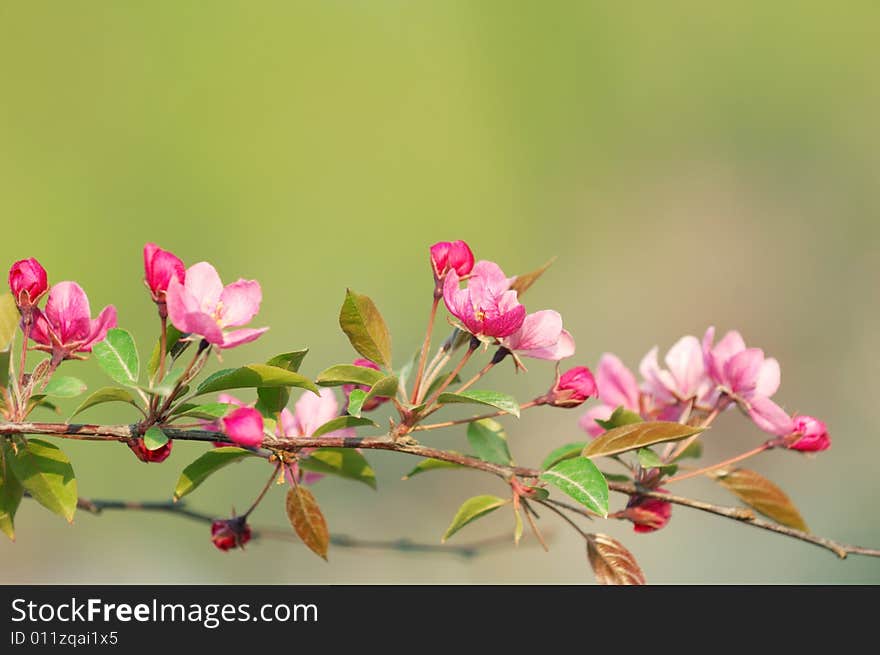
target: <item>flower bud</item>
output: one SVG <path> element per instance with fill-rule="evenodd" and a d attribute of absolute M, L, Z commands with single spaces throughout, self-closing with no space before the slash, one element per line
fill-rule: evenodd
<path fill-rule="evenodd" d="M 9 271 L 8 282 L 18 308 L 29 308 L 34 306 L 38 300 L 48 289 L 47 274 L 45 270 L 35 258 L 28 258 L 14 263 Z"/>
<path fill-rule="evenodd" d="M 361 411 L 370 411 L 378 407 L 390 399 L 386 397 L 373 397 L 361 406 Z M 350 397 L 351 392 L 355 389 L 359 389 L 365 392 L 369 392 L 370 388 L 365 385 L 344 384 L 343 391 L 347 399 Z M 373 362 L 367 359 L 359 358 L 352 363 L 356 366 L 368 368 L 375 370 L 380 370 L 380 367 Z"/>
<path fill-rule="evenodd" d="M 182 284 L 185 279 L 185 267 L 182 261 L 172 253 L 162 249 L 152 243 L 146 243 L 143 251 L 145 275 L 145 282 L 150 290 L 154 302 L 164 303 L 167 289 L 171 280 L 175 279 Z"/>
<path fill-rule="evenodd" d="M 251 539 L 252 533 L 250 526 L 247 526 L 246 517 L 241 516 L 225 520 L 216 520 L 212 522 L 211 531 L 211 539 L 215 547 L 223 551 L 227 551 L 234 548 L 241 548 Z"/>
<path fill-rule="evenodd" d="M 631 496 L 626 508 L 622 513 L 624 517 L 633 522 L 635 532 L 642 533 L 652 532 L 661 529 L 669 522 L 672 512 L 672 503 L 658 499 L 639 495 Z M 665 492 L 664 488 L 656 490 L 660 492 Z"/>
<path fill-rule="evenodd" d="M 143 438 L 137 438 L 128 443 L 129 447 L 139 460 L 146 463 L 161 463 L 169 456 L 172 449 L 173 442 L 170 440 L 159 448 L 151 451 L 146 448 Z"/>
<path fill-rule="evenodd" d="M 794 431 L 791 443 L 786 446 L 790 449 L 805 452 L 816 452 L 825 450 L 830 447 L 831 443 L 826 424 L 813 417 L 804 415 L 793 417 Z"/>
<path fill-rule="evenodd" d="M 474 256 L 468 245 L 462 240 L 450 242 L 439 242 L 430 247 L 430 253 L 435 279 L 440 280 L 451 270 L 455 270 L 460 277 L 467 275 L 471 272 L 474 266 Z"/>
<path fill-rule="evenodd" d="M 256 447 L 262 443 L 264 436 L 264 424 L 262 415 L 255 409 L 248 407 L 242 407 L 233 411 L 222 420 L 225 434 L 236 444 L 247 447 Z"/>
<path fill-rule="evenodd" d="M 579 406 L 589 398 L 597 395 L 597 386 L 593 375 L 589 368 L 581 365 L 568 370 L 559 377 L 554 386 L 545 397 L 546 403 L 557 407 L 570 408 Z"/>

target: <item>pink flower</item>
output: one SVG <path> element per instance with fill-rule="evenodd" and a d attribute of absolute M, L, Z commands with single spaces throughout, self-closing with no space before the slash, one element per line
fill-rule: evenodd
<path fill-rule="evenodd" d="M 151 292 L 152 299 L 157 303 L 164 303 L 166 298 L 166 292 L 172 277 L 180 283 L 184 283 L 186 271 L 183 262 L 176 256 L 170 252 L 162 249 L 152 243 L 146 243 L 143 250 L 145 277 L 145 282 Z"/>
<path fill-rule="evenodd" d="M 264 424 L 262 415 L 255 409 L 248 407 L 240 407 L 230 413 L 222 419 L 224 431 L 229 438 L 238 445 L 246 447 L 257 447 L 262 443 L 264 436 Z"/>
<path fill-rule="evenodd" d="M 172 449 L 173 442 L 170 440 L 162 446 L 152 451 L 146 448 L 143 438 L 139 437 L 128 443 L 129 447 L 139 460 L 146 463 L 161 463 L 169 456 Z"/>
<path fill-rule="evenodd" d="M 329 421 L 339 416 L 339 405 L 333 391 L 328 388 L 322 388 L 319 395 L 308 392 L 304 393 L 295 403 L 293 412 L 287 409 L 282 411 L 280 428 L 281 436 L 294 437 L 311 437 L 317 429 Z M 306 484 L 312 484 L 323 478 L 323 474 L 306 472 L 302 475 L 295 464 L 292 468 L 295 476 L 300 477 L 302 482 Z M 355 437 L 355 431 L 350 428 L 346 428 L 322 435 L 329 437 Z M 310 450 L 305 448 L 299 452 L 302 457 L 307 456 Z M 287 471 L 288 481 L 292 484 L 290 477 L 290 471 Z"/>
<path fill-rule="evenodd" d="M 593 375 L 589 368 L 581 365 L 570 369 L 561 375 L 554 386 L 547 395 L 547 403 L 557 407 L 570 408 L 576 407 L 597 394 L 597 386 Z"/>
<path fill-rule="evenodd" d="M 759 397 L 753 397 L 748 402 L 745 409 L 754 423 L 763 431 L 779 436 L 784 436 L 792 433 L 795 429 L 794 421 L 782 408 L 769 398 Z"/>
<path fill-rule="evenodd" d="M 390 399 L 387 397 L 375 397 L 364 403 L 361 409 L 363 411 L 372 411 Z M 358 389 L 368 393 L 370 388 L 365 385 L 344 384 L 342 388 L 347 400 L 354 389 Z M 375 370 L 380 370 L 380 367 L 373 362 L 367 359 L 359 358 L 352 363 L 356 366 L 368 368 Z"/>
<path fill-rule="evenodd" d="M 575 351 L 574 341 L 570 333 L 563 329 L 561 316 L 558 312 L 551 310 L 542 310 L 525 316 L 521 326 L 513 333 L 499 340 L 503 347 L 520 355 L 540 359 L 556 361 L 572 356 Z"/>
<path fill-rule="evenodd" d="M 216 520 L 212 522 L 211 531 L 211 538 L 213 545 L 224 552 L 234 548 L 241 548 L 251 539 L 252 533 L 251 529 L 247 523 L 245 515 L 226 520 Z"/>
<path fill-rule="evenodd" d="M 793 421 L 794 425 L 794 441 L 786 446 L 790 449 L 805 452 L 816 452 L 828 449 L 831 445 L 831 440 L 825 423 L 813 417 L 804 415 L 794 417 Z"/>
<path fill-rule="evenodd" d="M 439 281 L 451 270 L 455 271 L 459 277 L 468 275 L 474 267 L 474 255 L 466 242 L 460 240 L 451 242 L 439 242 L 430 247 L 430 256 L 435 279 Z"/>
<path fill-rule="evenodd" d="M 622 362 L 616 355 L 606 353 L 601 356 L 596 372 L 596 381 L 598 389 L 598 396 L 602 404 L 589 409 L 579 422 L 582 429 L 592 436 L 597 436 L 603 433 L 604 429 L 596 423 L 596 419 L 608 420 L 616 408 L 621 406 L 630 411 L 640 413 L 640 390 L 634 375 Z"/>
<path fill-rule="evenodd" d="M 474 266 L 465 290 L 459 288 L 460 277 L 455 270 L 450 270 L 447 275 L 443 290 L 444 300 L 449 312 L 462 323 L 465 330 L 475 336 L 502 338 L 510 335 L 520 328 L 525 318 L 525 307 L 518 302 L 516 292 L 509 289 L 510 281 L 495 262 L 481 261 Z"/>
<path fill-rule="evenodd" d="M 661 369 L 658 362 L 658 348 L 654 347 L 643 359 L 639 368 L 641 374 L 645 381 L 645 390 L 660 402 L 673 403 L 694 398 L 703 403 L 710 403 L 709 397 L 714 390 L 714 383 L 707 377 L 702 348 L 698 339 L 693 336 L 685 336 L 670 348 L 665 358 L 667 369 Z"/>
<path fill-rule="evenodd" d="M 106 337 L 107 331 L 117 325 L 116 309 L 111 305 L 104 308 L 95 320 L 91 318 L 91 311 L 88 298 L 80 286 L 76 282 L 65 281 L 58 283 L 51 288 L 44 311 L 35 310 L 35 320 L 30 336 L 37 344 L 35 348 L 52 354 L 54 359 L 58 361 L 77 358 L 76 353 L 91 352 L 92 346 Z"/>
<path fill-rule="evenodd" d="M 28 258 L 14 263 L 10 269 L 8 277 L 9 285 L 18 307 L 27 309 L 35 305 L 39 299 L 48 289 L 47 272 L 35 258 Z"/>
<path fill-rule="evenodd" d="M 771 398 L 780 386 L 780 369 L 777 359 L 765 358 L 763 350 L 755 348 L 747 348 L 741 335 L 735 331 L 728 332 L 718 343 L 714 344 L 715 328 L 710 326 L 705 334 L 702 345 L 706 371 L 711 380 L 734 395 L 747 400 L 753 397 Z"/>
<path fill-rule="evenodd" d="M 202 336 L 207 342 L 222 348 L 230 348 L 253 341 L 269 328 L 242 329 L 225 332 L 225 328 L 245 325 L 257 314 L 262 298 L 259 282 L 241 279 L 224 287 L 216 270 L 208 262 L 200 262 L 186 270 L 185 281 L 182 285 L 175 277 L 171 277 L 166 296 L 169 316 L 174 326 L 182 332 Z"/>
<path fill-rule="evenodd" d="M 633 522 L 635 532 L 642 533 L 652 532 L 661 529 L 669 522 L 672 512 L 672 504 L 664 500 L 638 495 L 631 496 L 626 508 L 622 513 L 624 517 Z M 663 488 L 656 491 L 667 492 Z"/>

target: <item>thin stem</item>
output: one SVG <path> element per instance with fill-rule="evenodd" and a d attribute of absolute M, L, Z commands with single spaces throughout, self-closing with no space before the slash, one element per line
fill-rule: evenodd
<path fill-rule="evenodd" d="M 161 331 L 160 336 L 160 348 L 159 367 L 157 373 L 157 381 L 161 382 L 164 377 L 167 351 L 167 317 L 160 312 Z"/>
<path fill-rule="evenodd" d="M 454 392 L 457 393 L 461 393 L 469 388 L 474 384 L 481 378 L 490 370 L 495 366 L 495 361 L 490 361 L 477 373 L 469 380 Z"/>
<path fill-rule="evenodd" d="M 416 378 L 414 384 L 411 400 L 412 404 L 416 404 L 418 400 L 422 380 L 425 369 L 428 351 L 430 347 L 431 339 L 439 302 L 441 296 L 435 292 L 425 337 L 421 350 Z"/>
<path fill-rule="evenodd" d="M 23 332 L 22 349 L 21 347 L 19 374 L 18 376 L 19 388 L 20 389 L 24 388 L 24 379 L 26 371 L 27 348 L 33 322 L 32 314 L 28 317 L 24 319 L 22 328 Z"/>
<path fill-rule="evenodd" d="M 440 348 L 426 369 L 425 377 L 420 395 L 423 395 L 431 386 L 441 371 L 448 363 L 451 358 L 451 350 L 444 350 L 444 348 Z M 415 401 L 418 405 L 424 398 L 420 397 Z"/>
<path fill-rule="evenodd" d="M 188 365 L 183 374 L 165 401 L 160 410 L 156 414 L 155 418 L 161 418 L 166 415 L 177 395 L 180 391 L 189 381 L 193 369 L 203 353 L 210 353 L 210 346 L 202 347 L 203 342 L 201 342 L 193 358 Z"/>
<path fill-rule="evenodd" d="M 766 442 L 758 447 L 736 456 L 715 464 L 668 478 L 663 483 L 664 485 L 677 482 L 702 475 L 711 471 L 731 465 L 761 453 L 774 447 L 771 442 Z"/>
<path fill-rule="evenodd" d="M 536 502 L 540 504 L 559 516 L 579 533 L 582 537 L 587 538 L 587 533 L 576 523 L 569 517 L 550 503 L 542 500 L 537 500 Z"/>
<path fill-rule="evenodd" d="M 510 414 L 504 410 L 500 410 L 495 412 L 473 417 L 424 425 L 418 425 L 413 428 L 413 431 L 423 431 L 444 428 L 453 426 L 501 416 Z M 520 406 L 521 411 L 534 407 L 539 405 L 536 401 L 531 401 Z M 423 417 L 429 415 L 425 414 Z"/>
<path fill-rule="evenodd" d="M 275 467 L 272 473 L 261 491 L 250 507 L 242 516 L 246 518 L 252 513 L 263 499 L 275 480 L 281 467 L 280 461 Z"/>
<path fill-rule="evenodd" d="M 455 376 L 459 374 L 476 350 L 476 347 L 471 346 L 465 353 L 459 363 L 446 379 L 431 396 L 425 403 L 428 406 L 432 405 L 451 383 Z"/>

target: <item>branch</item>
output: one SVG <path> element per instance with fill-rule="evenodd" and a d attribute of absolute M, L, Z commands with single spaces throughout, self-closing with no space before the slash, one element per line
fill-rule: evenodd
<path fill-rule="evenodd" d="M 303 449 L 327 447 L 383 450 L 445 461 L 496 475 L 508 481 L 515 477 L 536 479 L 542 474 L 540 470 L 523 467 L 498 465 L 472 457 L 424 446 L 408 441 L 395 441 L 389 437 L 343 437 L 323 436 L 318 438 L 296 437 L 275 437 L 264 439 L 263 448 L 295 452 Z M 810 543 L 830 551 L 842 559 L 851 554 L 880 558 L 880 550 L 844 544 L 757 518 L 751 510 L 719 506 L 687 498 L 644 489 L 625 483 L 608 482 L 609 489 L 618 493 L 645 496 L 696 509 L 741 522 L 762 529 Z M 105 426 L 86 424 L 28 423 L 0 423 L 0 435 L 37 434 L 77 439 L 126 442 L 141 435 L 139 424 Z M 204 430 L 187 430 L 162 426 L 169 439 L 232 443 L 223 433 Z"/>
<path fill-rule="evenodd" d="M 340 534 L 330 536 L 330 543 L 337 547 L 355 549 L 386 550 L 416 553 L 435 553 L 470 558 L 477 557 L 489 551 L 510 545 L 511 539 L 508 534 L 459 545 L 444 545 L 416 542 L 406 538 L 390 540 L 367 540 Z M 77 504 L 78 508 L 94 515 L 99 515 L 108 510 L 160 512 L 208 524 L 212 523 L 216 517 L 189 509 L 182 501 L 175 502 L 137 502 L 113 500 L 94 500 L 79 498 Z M 263 527 L 252 527 L 251 538 L 255 540 L 260 538 L 299 542 L 298 538 L 289 530 Z"/>

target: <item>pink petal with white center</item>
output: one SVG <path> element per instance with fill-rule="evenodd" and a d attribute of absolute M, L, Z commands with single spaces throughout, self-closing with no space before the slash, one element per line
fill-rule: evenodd
<path fill-rule="evenodd" d="M 200 309 L 205 313 L 213 315 L 216 311 L 224 288 L 218 273 L 212 265 L 206 262 L 200 262 L 187 269 L 184 285 L 187 291 L 198 300 Z"/>
<path fill-rule="evenodd" d="M 241 279 L 225 287 L 220 297 L 220 325 L 225 326 L 241 326 L 247 324 L 258 313 L 262 298 L 261 285 L 256 281 Z"/>
<path fill-rule="evenodd" d="M 792 433 L 795 428 L 795 424 L 792 418 L 778 405 L 773 401 L 768 398 L 760 397 L 754 397 L 749 403 L 748 411 L 751 418 L 756 425 L 765 432 L 779 436 L 783 436 Z"/>
<path fill-rule="evenodd" d="M 639 412 L 639 389 L 635 378 L 631 371 L 626 367 L 618 357 L 609 353 L 602 355 L 596 371 L 596 379 L 600 398 L 602 402 L 615 408 L 621 405 L 632 411 Z"/>
<path fill-rule="evenodd" d="M 767 358 L 764 361 L 759 372 L 755 389 L 755 395 L 770 398 L 778 391 L 781 380 L 781 372 L 779 362 L 774 358 Z"/>
<path fill-rule="evenodd" d="M 254 329 L 245 328 L 225 333 L 220 343 L 216 344 L 223 349 L 228 349 L 252 342 L 270 329 L 267 327 Z"/>

